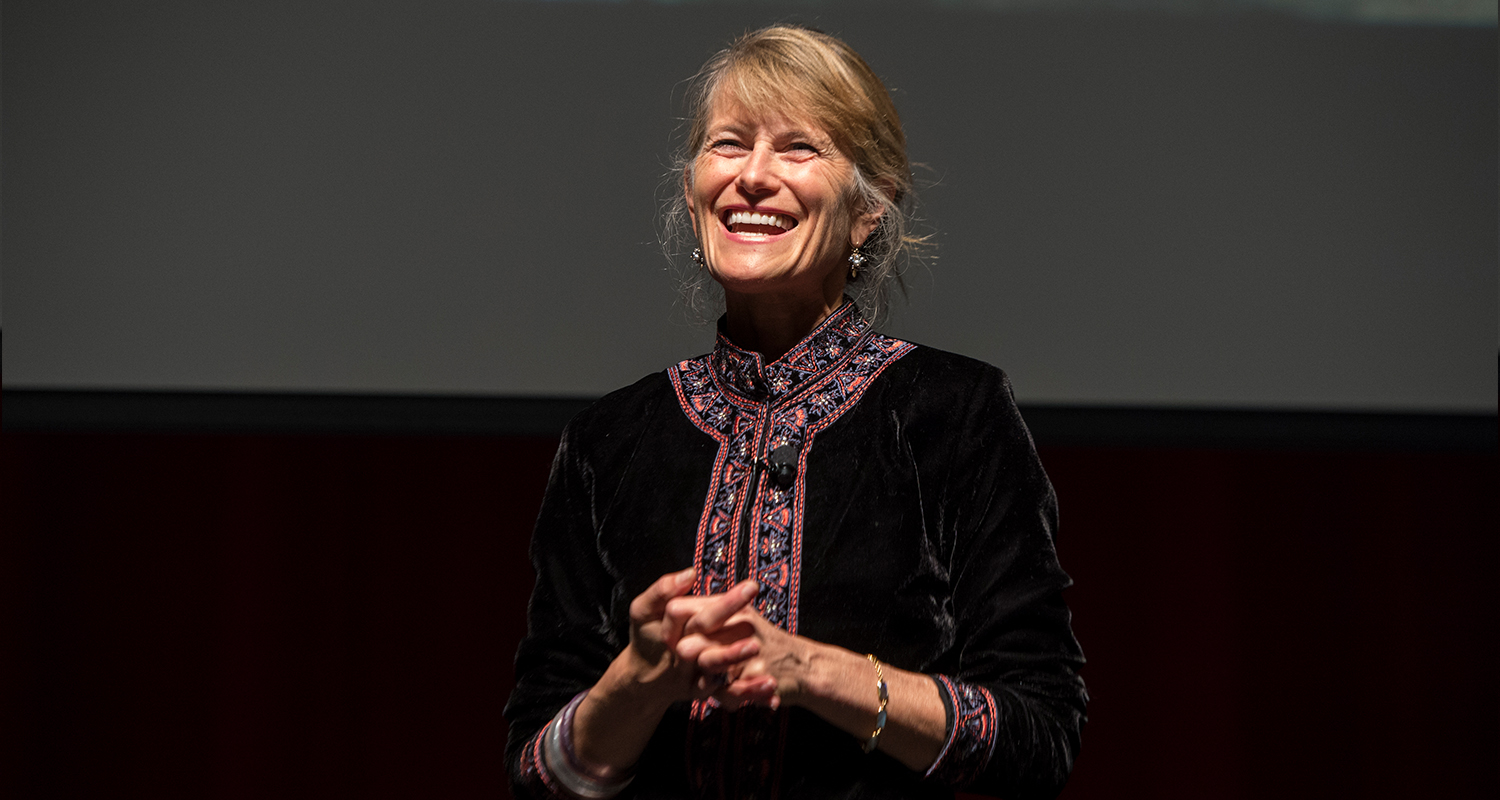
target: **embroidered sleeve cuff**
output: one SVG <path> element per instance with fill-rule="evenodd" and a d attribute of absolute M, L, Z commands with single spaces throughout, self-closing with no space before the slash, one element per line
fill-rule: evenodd
<path fill-rule="evenodd" d="M 572 800 L 563 790 L 555 777 L 548 768 L 543 753 L 544 744 L 549 732 L 557 723 L 555 719 L 550 721 L 528 741 L 520 756 L 516 776 L 516 783 L 525 788 L 532 797 L 554 800 Z"/>
<path fill-rule="evenodd" d="M 944 675 L 934 676 L 949 712 L 949 725 L 947 739 L 939 755 L 925 776 L 957 789 L 961 789 L 973 783 L 986 768 L 994 750 L 997 724 L 997 708 L 993 697 L 988 690 L 980 686 L 955 681 Z"/>

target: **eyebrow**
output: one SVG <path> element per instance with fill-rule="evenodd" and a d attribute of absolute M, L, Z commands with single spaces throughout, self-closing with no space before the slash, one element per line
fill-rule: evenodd
<path fill-rule="evenodd" d="M 821 135 L 801 128 L 795 128 L 785 131 L 772 132 L 772 139 L 805 139 L 817 141 L 832 141 L 832 137 L 825 134 Z M 732 133 L 738 135 L 743 135 L 747 129 L 739 125 L 733 124 L 727 124 L 719 127 L 710 127 L 707 132 L 710 139 L 721 133 Z"/>

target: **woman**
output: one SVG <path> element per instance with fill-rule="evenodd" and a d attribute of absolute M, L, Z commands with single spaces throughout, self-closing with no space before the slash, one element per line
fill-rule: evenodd
<path fill-rule="evenodd" d="M 900 206 L 911 182 L 899 119 L 884 87 L 855 52 L 836 38 L 799 27 L 777 26 L 747 34 L 708 63 L 698 78 L 683 161 L 683 202 L 697 242 L 693 260 L 723 289 L 725 309 L 715 350 L 611 394 L 572 420 L 563 436 L 531 549 L 537 575 L 528 636 L 519 649 L 507 757 L 517 795 L 607 797 L 623 791 L 644 797 L 946 797 L 961 789 L 1012 798 L 1051 797 L 1060 792 L 1079 744 L 1086 695 L 1076 671 L 1083 663 L 1060 592 L 1068 583 L 1053 550 L 1055 499 L 1001 371 L 980 362 L 875 334 L 846 292 L 877 305 L 898 261 L 912 244 Z"/>

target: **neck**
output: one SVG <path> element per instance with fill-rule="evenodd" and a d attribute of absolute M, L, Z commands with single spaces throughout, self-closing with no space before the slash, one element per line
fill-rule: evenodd
<path fill-rule="evenodd" d="M 726 291 L 726 333 L 739 347 L 759 353 L 767 364 L 779 359 L 842 305 L 842 283 L 836 292 L 825 292 L 817 296 L 743 295 Z"/>

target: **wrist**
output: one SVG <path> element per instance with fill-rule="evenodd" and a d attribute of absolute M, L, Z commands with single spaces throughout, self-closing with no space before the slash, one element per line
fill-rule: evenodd
<path fill-rule="evenodd" d="M 878 685 L 881 678 L 890 681 L 896 677 L 889 667 L 883 667 L 884 675 L 878 675 L 873 663 L 866 655 L 824 644 L 809 661 L 809 669 L 798 704 L 829 721 L 853 735 L 860 746 L 866 745 L 879 718 L 881 707 Z"/>
<path fill-rule="evenodd" d="M 607 706 L 614 712 L 636 715 L 660 715 L 679 698 L 672 696 L 672 685 L 661 672 L 634 654 L 628 646 L 610 665 L 591 693 L 600 705 Z"/>
<path fill-rule="evenodd" d="M 641 683 L 623 658 L 617 658 L 600 679 L 581 699 L 573 716 L 572 750 L 580 762 L 604 774 L 628 771 L 639 758 L 644 746 L 672 701 L 661 697 L 650 685 Z"/>
<path fill-rule="evenodd" d="M 804 646 L 796 662 L 798 666 L 791 682 L 781 679 L 783 683 L 790 684 L 788 692 L 782 692 L 783 700 L 814 710 L 826 703 L 837 700 L 841 683 L 847 679 L 849 657 L 861 658 L 849 651 L 803 639 Z"/>
<path fill-rule="evenodd" d="M 559 712 L 545 731 L 543 746 L 543 758 L 553 775 L 572 795 L 590 800 L 607 800 L 622 791 L 633 779 L 633 768 L 589 762 L 575 747 L 574 726 L 576 715 L 588 693 L 579 694 Z"/>

